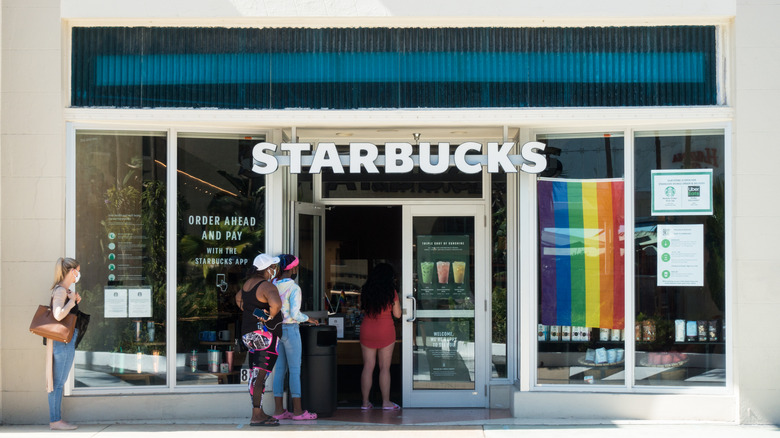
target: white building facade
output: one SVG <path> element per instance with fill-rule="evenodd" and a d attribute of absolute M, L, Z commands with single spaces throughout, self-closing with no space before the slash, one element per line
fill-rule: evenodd
<path fill-rule="evenodd" d="M 240 313 L 232 299 L 257 252 L 299 255 L 305 309 L 339 327 L 332 344 L 337 366 L 322 373 L 336 384 L 332 408 L 349 408 L 359 401 L 349 377 L 360 368 L 358 291 L 370 269 L 382 262 L 394 266 L 404 315 L 398 323 L 392 392 L 404 407 L 508 408 L 516 418 L 777 423 L 780 382 L 771 371 L 780 350 L 771 340 L 771 324 L 780 302 L 770 291 L 778 256 L 766 249 L 778 211 L 758 187 L 771 187 L 775 82 L 780 35 L 773 23 L 779 5 L 761 1 L 556 3 L 455 2 L 187 2 L 3 1 L 0 109 L 2 265 L 0 288 L 0 422 L 11 424 L 45 422 L 44 347 L 26 328 L 36 305 L 46 302 L 53 261 L 63 255 L 78 258 L 82 267 L 82 310 L 93 316 L 78 352 L 64 402 L 64 414 L 73 422 L 196 420 L 238 417 L 246 408 L 246 358 L 240 347 Z M 304 370 L 304 400 L 317 400 L 317 378 Z"/>

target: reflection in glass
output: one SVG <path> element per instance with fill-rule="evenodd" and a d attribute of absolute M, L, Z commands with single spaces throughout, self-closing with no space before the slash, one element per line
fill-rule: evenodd
<path fill-rule="evenodd" d="M 246 139 L 242 136 L 231 138 L 180 136 L 178 140 L 178 185 L 177 306 L 177 385 L 199 385 L 240 383 L 240 369 L 246 369 L 246 354 L 239 344 L 241 312 L 235 302 L 235 297 L 255 256 L 264 250 L 264 228 L 265 178 L 251 171 L 251 152 L 258 138 Z"/>
<path fill-rule="evenodd" d="M 76 257 L 81 264 L 82 277 L 76 288 L 82 297 L 80 309 L 91 316 L 89 327 L 75 354 L 75 387 L 115 387 L 165 385 L 167 372 L 166 359 L 166 138 L 164 133 L 96 131 L 77 131 L 76 139 Z"/>
<path fill-rule="evenodd" d="M 491 333 L 492 339 L 492 378 L 507 378 L 507 373 L 507 274 L 507 207 L 506 203 L 507 183 L 507 177 L 505 173 L 492 174 L 492 252 L 492 329 Z"/>
<path fill-rule="evenodd" d="M 474 343 L 474 217 L 415 217 L 413 221 L 415 294 L 417 302 L 416 320 L 413 326 L 413 388 L 430 390 L 443 389 L 474 389 L 475 352 Z"/>
<path fill-rule="evenodd" d="M 636 385 L 703 386 L 724 386 L 726 370 L 725 357 L 725 255 L 724 136 L 722 130 L 703 131 L 637 132 L 635 141 L 636 157 L 635 229 L 636 293 L 636 325 L 634 334 L 636 342 Z M 651 216 L 651 171 L 657 169 L 712 169 L 713 216 L 690 215 Z M 699 230 L 697 238 L 703 239 L 703 272 L 703 286 L 658 286 L 658 227 L 682 227 Z"/>
<path fill-rule="evenodd" d="M 302 309 L 311 310 L 322 310 L 322 300 L 314 298 L 321 296 L 321 273 L 319 267 L 321 263 L 320 259 L 322 250 L 321 245 L 321 216 L 300 214 L 298 216 L 298 249 L 299 267 L 297 281 L 303 293 L 302 302 Z"/>
<path fill-rule="evenodd" d="M 336 174 L 327 167 L 322 171 L 323 198 L 429 198 L 434 197 L 438 199 L 447 198 L 478 198 L 482 196 L 482 173 L 466 174 L 453 167 L 443 174 L 428 174 L 420 171 L 419 167 L 414 167 L 411 172 L 400 174 L 389 174 L 380 169 L 380 174 L 370 174 L 365 172 L 358 174 L 344 173 Z"/>
<path fill-rule="evenodd" d="M 537 139 L 547 145 L 548 169 L 540 175 L 551 179 L 537 181 L 539 212 L 539 263 L 537 384 L 579 384 L 624 385 L 625 346 L 623 261 L 624 257 L 623 200 L 623 137 L 619 134 L 600 134 L 566 134 L 541 136 Z"/>

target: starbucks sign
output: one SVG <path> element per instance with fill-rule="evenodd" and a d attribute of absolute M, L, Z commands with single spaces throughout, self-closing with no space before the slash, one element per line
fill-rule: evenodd
<path fill-rule="evenodd" d="M 289 165 L 291 174 L 303 173 L 303 166 L 308 166 L 308 173 L 319 174 L 325 167 L 337 174 L 349 173 L 358 174 L 364 171 L 371 173 L 380 173 L 379 167 L 383 167 L 384 173 L 410 173 L 416 165 L 426 174 L 440 174 L 446 172 L 451 164 L 455 165 L 461 172 L 470 174 L 479 173 L 485 165 L 489 173 L 496 173 L 502 170 L 507 173 L 518 173 L 518 166 L 521 171 L 534 174 L 541 173 L 547 166 L 546 156 L 542 153 L 547 145 L 539 142 L 528 142 L 522 146 L 520 155 L 509 155 L 509 151 L 514 147 L 515 142 L 490 142 L 485 146 L 476 142 L 466 142 L 459 145 L 452 151 L 449 143 L 439 143 L 436 155 L 432 155 L 431 143 L 419 143 L 419 155 L 413 155 L 413 146 L 409 143 L 385 143 L 385 155 L 380 156 L 378 147 L 371 143 L 349 143 L 349 154 L 340 155 L 335 143 L 319 143 L 312 153 L 312 145 L 308 143 L 282 143 L 278 146 L 272 143 L 262 142 L 253 147 L 253 172 L 260 174 L 269 174 L 275 172 L 280 165 Z M 286 155 L 274 155 L 276 151 L 286 152 Z"/>

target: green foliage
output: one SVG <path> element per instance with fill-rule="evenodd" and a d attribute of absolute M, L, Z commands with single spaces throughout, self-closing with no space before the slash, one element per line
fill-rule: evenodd
<path fill-rule="evenodd" d="M 492 282 L 493 286 L 492 295 L 492 343 L 503 344 L 507 343 L 507 290 L 506 286 L 507 234 L 507 210 L 505 202 L 506 193 L 494 190 L 493 196 L 494 202 L 492 206 L 492 265 L 493 275 Z"/>
<path fill-rule="evenodd" d="M 492 293 L 492 342 L 500 344 L 505 344 L 507 341 L 507 289 L 504 287 L 494 286 Z"/>

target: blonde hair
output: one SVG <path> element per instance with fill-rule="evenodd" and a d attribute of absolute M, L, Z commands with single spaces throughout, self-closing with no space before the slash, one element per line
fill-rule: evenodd
<path fill-rule="evenodd" d="M 67 275 L 71 269 L 77 269 L 80 265 L 78 261 L 72 258 L 66 257 L 65 258 L 59 257 L 55 264 L 54 277 L 54 282 L 52 286 L 52 289 L 56 287 Z"/>

